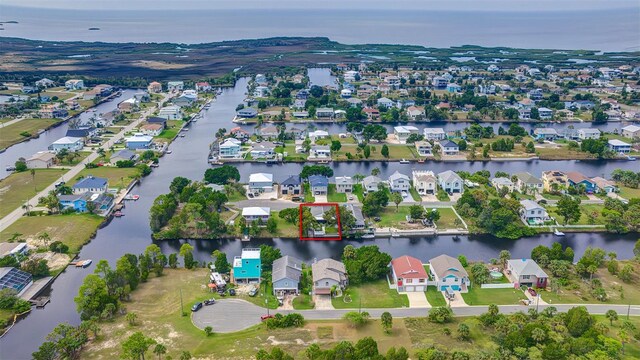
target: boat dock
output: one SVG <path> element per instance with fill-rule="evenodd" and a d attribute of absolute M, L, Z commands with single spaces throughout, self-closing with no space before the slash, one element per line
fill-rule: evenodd
<path fill-rule="evenodd" d="M 20 297 L 22 299 L 30 302 L 37 307 L 43 307 L 51 300 L 47 297 L 38 297 L 39 294 L 53 281 L 54 277 L 49 276 L 49 277 L 42 278 L 34 281 L 32 284 Z"/>

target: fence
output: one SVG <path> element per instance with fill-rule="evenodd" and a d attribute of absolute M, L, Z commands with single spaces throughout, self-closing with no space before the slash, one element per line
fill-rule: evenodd
<path fill-rule="evenodd" d="M 483 289 L 498 289 L 511 288 L 515 288 L 515 284 L 511 283 L 498 283 L 496 284 L 482 284 L 481 287 Z"/>

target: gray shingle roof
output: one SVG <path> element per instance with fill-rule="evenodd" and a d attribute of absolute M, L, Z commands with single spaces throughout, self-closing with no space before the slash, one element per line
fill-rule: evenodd
<path fill-rule="evenodd" d="M 512 259 L 508 261 L 509 267 L 515 271 L 519 275 L 534 275 L 539 278 L 548 277 L 548 276 L 538 265 L 534 260 L 530 259 Z"/>
<path fill-rule="evenodd" d="M 438 277 L 440 279 L 452 274 L 458 277 L 468 277 L 468 274 L 458 259 L 444 254 L 429 260 L 431 267 Z"/>
<path fill-rule="evenodd" d="M 302 261 L 292 256 L 287 255 L 278 259 L 273 262 L 272 271 L 272 283 L 286 278 L 293 280 L 300 281 L 301 274 L 302 268 Z"/>

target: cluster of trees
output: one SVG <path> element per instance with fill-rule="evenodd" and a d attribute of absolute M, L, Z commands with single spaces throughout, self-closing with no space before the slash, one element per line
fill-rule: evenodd
<path fill-rule="evenodd" d="M 616 169 L 612 172 L 611 176 L 613 180 L 625 186 L 633 188 L 638 188 L 640 185 L 640 172 L 634 172 L 630 170 Z"/>
<path fill-rule="evenodd" d="M 625 233 L 631 231 L 640 231 L 640 198 L 633 198 L 628 201 L 628 203 L 624 203 L 618 199 L 606 198 L 601 215 L 605 221 L 605 226 L 607 231 L 615 233 Z M 590 214 L 590 218 L 594 216 L 594 214 Z"/>
<path fill-rule="evenodd" d="M 266 324 L 267 328 L 272 329 L 280 328 L 301 327 L 304 325 L 304 318 L 301 314 L 297 313 L 293 313 L 285 315 L 278 313 L 273 317 L 266 320 Z"/>
<path fill-rule="evenodd" d="M 163 344 L 158 342 L 151 338 L 146 336 L 142 332 L 138 331 L 128 337 L 121 345 L 122 349 L 121 356 L 122 359 L 133 360 L 145 360 L 145 355 L 149 350 L 151 346 L 154 346 L 152 352 L 160 359 L 168 352 L 167 347 Z M 177 359 L 182 360 L 189 360 L 193 358 L 189 351 L 182 351 Z M 168 355 L 166 359 L 171 359 Z"/>
<path fill-rule="evenodd" d="M 184 236 L 210 236 L 215 237 L 226 232 L 226 226 L 219 213 L 223 210 L 223 206 L 228 200 L 226 194 L 214 190 L 199 182 L 194 182 L 183 177 L 175 177 L 171 183 L 170 188 L 170 193 L 161 195 L 156 198 L 150 210 L 150 225 L 156 238 L 178 238 Z M 181 210 L 176 213 L 177 208 Z"/>
<path fill-rule="evenodd" d="M 4 310 L 8 310 L 18 314 L 23 313 L 30 310 L 31 306 L 29 302 L 18 297 L 17 294 L 18 294 L 16 290 L 9 288 L 0 289 L 0 309 Z M 0 328 L 4 328 L 7 324 L 7 319 L 0 319 Z"/>
<path fill-rule="evenodd" d="M 581 151 L 589 153 L 598 157 L 599 158 L 610 158 L 616 155 L 608 148 L 608 144 L 606 138 L 601 138 L 599 139 L 586 139 L 581 142 L 580 147 Z"/>
<path fill-rule="evenodd" d="M 466 128 L 465 128 L 464 132 L 467 137 L 472 140 L 477 140 L 483 138 L 493 138 L 495 135 L 493 127 L 489 126 L 483 127 L 477 124 L 473 124 Z"/>
<path fill-rule="evenodd" d="M 381 252 L 377 246 L 373 245 L 368 245 L 356 248 L 351 245 L 348 245 L 343 249 L 342 260 L 345 265 L 346 270 L 349 275 L 350 284 L 359 284 L 380 279 L 387 273 L 389 264 L 391 260 L 391 255 Z"/>
<path fill-rule="evenodd" d="M 388 205 L 390 198 L 390 193 L 388 189 L 384 188 L 377 191 L 370 192 L 366 195 L 363 201 L 362 211 L 364 215 L 369 216 L 374 216 L 380 214 L 384 208 Z"/>
<path fill-rule="evenodd" d="M 384 126 L 377 124 L 367 124 L 362 130 L 362 137 L 368 142 L 371 140 L 382 141 L 386 140 L 387 136 L 387 130 Z"/>
<path fill-rule="evenodd" d="M 329 178 L 334 175 L 333 169 L 327 166 L 321 165 L 305 165 L 302 170 L 300 174 L 301 178 L 306 179 L 312 175 L 321 175 Z"/>
<path fill-rule="evenodd" d="M 506 138 L 501 138 L 490 144 L 493 151 L 498 151 L 505 152 L 512 151 L 514 148 L 515 144 L 514 140 L 513 140 Z"/>
<path fill-rule="evenodd" d="M 397 348 L 393 347 L 388 350 L 386 354 L 379 353 L 377 341 L 370 337 L 366 337 L 359 340 L 354 344 L 348 341 L 342 341 L 338 343 L 332 348 L 322 350 L 318 344 L 311 344 L 304 352 L 306 359 L 311 360 L 352 360 L 359 359 L 382 360 L 409 360 L 409 355 L 407 351 L 404 347 Z M 256 354 L 256 360 L 292 360 L 295 358 L 288 354 L 278 347 L 274 347 L 269 352 L 263 349 Z"/>
<path fill-rule="evenodd" d="M 240 174 L 237 168 L 233 166 L 229 165 L 224 165 L 219 167 L 207 169 L 204 175 L 204 180 L 206 183 L 224 185 L 228 184 L 232 182 L 236 182 L 240 181 Z"/>

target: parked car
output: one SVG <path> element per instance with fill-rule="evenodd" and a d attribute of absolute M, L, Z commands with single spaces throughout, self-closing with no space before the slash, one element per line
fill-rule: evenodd
<path fill-rule="evenodd" d="M 229 289 L 229 291 L 228 291 L 230 296 L 235 296 L 236 294 L 236 293 L 235 289 Z"/>
<path fill-rule="evenodd" d="M 351 195 L 349 195 L 348 198 L 348 200 L 352 201 L 353 199 L 354 201 L 354 197 Z"/>
<path fill-rule="evenodd" d="M 57 188 L 62 186 L 66 184 L 65 183 L 64 181 L 60 181 L 56 182 L 54 186 Z"/>
<path fill-rule="evenodd" d="M 374 221 L 376 222 L 380 222 L 381 220 L 381 218 L 379 217 L 374 217 Z"/>
<path fill-rule="evenodd" d="M 202 308 L 203 306 L 202 302 L 199 302 L 195 304 L 191 307 L 191 311 L 193 312 L 196 312 Z"/>
<path fill-rule="evenodd" d="M 216 302 L 214 298 L 210 298 L 212 299 L 208 299 L 204 301 L 204 305 L 212 305 L 216 303 L 214 302 Z"/>
<path fill-rule="evenodd" d="M 537 297 L 537 292 L 532 288 L 530 286 L 527 290 L 531 296 L 536 297 Z"/>
<path fill-rule="evenodd" d="M 266 321 L 268 319 L 274 318 L 274 315 L 264 315 L 260 317 L 261 321 Z"/>
<path fill-rule="evenodd" d="M 292 201 L 297 202 L 301 201 L 304 199 L 298 196 L 294 196 L 293 198 L 292 196 Z"/>
<path fill-rule="evenodd" d="M 248 295 L 252 297 L 256 296 L 258 292 L 258 288 L 257 287 L 253 287 L 249 292 Z"/>

